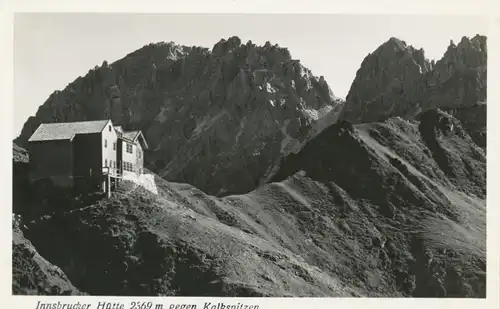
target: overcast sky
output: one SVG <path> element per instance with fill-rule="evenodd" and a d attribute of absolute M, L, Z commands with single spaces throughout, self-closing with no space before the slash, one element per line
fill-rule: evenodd
<path fill-rule="evenodd" d="M 50 95 L 53 91 L 62 89 L 79 76 L 85 75 L 90 69 L 106 60 L 110 63 L 151 42 L 170 41 L 189 46 L 194 45 L 210 48 L 223 37 L 238 36 L 244 42 L 251 40 L 260 46 L 267 41 L 289 48 L 293 58 L 298 59 L 317 76 L 324 76 L 336 96 L 345 97 L 363 58 L 392 36 L 398 37 L 417 48 L 424 48 L 427 58 L 438 60 L 442 55 L 452 38 L 456 43 L 464 36 L 487 33 L 488 21 L 480 17 L 460 16 L 363 15 L 260 15 L 160 14 L 156 15 L 144 14 L 37 13 L 33 14 L 16 14 L 14 22 L 14 137 L 18 135 L 24 123 Z"/>

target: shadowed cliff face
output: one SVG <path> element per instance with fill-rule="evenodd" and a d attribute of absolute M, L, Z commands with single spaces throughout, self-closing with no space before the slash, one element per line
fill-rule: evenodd
<path fill-rule="evenodd" d="M 136 186 L 123 186 L 108 200 L 102 200 L 77 210 L 68 211 L 30 223 L 26 232 L 41 254 L 64 271 L 73 284 L 81 290 L 94 295 L 271 296 L 404 296 L 427 297 L 485 297 L 485 152 L 474 144 L 457 119 L 439 110 L 432 110 L 420 115 L 419 121 L 408 121 L 397 118 L 378 123 L 354 125 L 344 122 L 328 128 L 314 138 L 301 151 L 284 159 L 273 181 L 247 194 L 215 198 L 187 184 L 169 183 L 156 176 L 159 195 L 154 195 Z"/>
<path fill-rule="evenodd" d="M 29 212 L 30 196 L 30 187 L 28 178 L 29 170 L 29 152 L 15 144 L 13 144 L 13 170 L 12 185 L 13 193 L 12 197 L 13 199 L 13 203 L 12 207 L 13 213 L 25 215 Z"/>
<path fill-rule="evenodd" d="M 486 141 L 487 123 L 486 119 L 487 115 L 487 106 L 486 102 L 481 102 L 476 104 L 462 107 L 458 108 L 453 108 L 445 109 L 446 112 L 452 115 L 460 121 L 464 129 L 468 132 L 475 143 L 482 148 L 486 150 Z"/>
<path fill-rule="evenodd" d="M 486 72 L 487 58 L 486 37 L 478 35 L 472 38 L 463 37 L 456 46 L 452 41 L 441 59 L 435 63 L 426 59 L 422 49 L 418 50 L 395 38 L 391 38 L 374 52 L 366 57 L 357 73 L 348 95 L 343 109 L 341 118 L 353 122 L 371 122 L 385 119 L 395 116 L 400 116 L 406 118 L 412 118 L 422 111 L 434 108 L 442 108 L 451 109 L 468 107 L 486 101 Z"/>
<path fill-rule="evenodd" d="M 287 154 L 291 148 L 305 138 L 307 131 L 317 119 L 328 113 L 338 113 L 341 103 L 334 95 L 323 78 L 317 78 L 297 60 L 293 60 L 288 50 L 269 43 L 259 47 L 249 42 L 243 45 L 237 36 L 217 43 L 211 51 L 203 48 L 179 46 L 172 43 L 151 44 L 132 53 L 110 65 L 106 63 L 92 70 L 84 77 L 79 77 L 62 91 L 56 91 L 39 109 L 35 117 L 29 119 L 16 142 L 22 146 L 41 122 L 88 120 L 111 117 L 115 123 L 131 129 L 142 129 L 152 149 L 146 153 L 146 164 L 166 179 L 190 183 L 210 193 L 223 195 L 233 192 L 247 192 L 253 189 L 264 179 L 280 157 Z"/>

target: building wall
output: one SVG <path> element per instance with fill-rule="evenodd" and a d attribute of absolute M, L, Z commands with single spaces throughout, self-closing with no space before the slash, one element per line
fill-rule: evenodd
<path fill-rule="evenodd" d="M 118 139 L 117 142 L 117 156 L 118 172 L 121 174 L 123 174 L 123 141 L 120 139 Z"/>
<path fill-rule="evenodd" d="M 56 186 L 67 187 L 73 186 L 73 143 L 68 140 L 62 140 L 60 141 L 53 141 L 33 142 L 29 143 L 28 148 L 30 152 L 30 181 L 33 182 L 42 179 L 51 179 Z"/>
<path fill-rule="evenodd" d="M 96 133 L 94 134 L 86 134 L 76 135 L 73 141 L 74 147 L 74 169 L 75 181 L 78 186 L 83 188 L 86 187 L 90 188 L 95 187 L 100 184 L 102 174 L 101 173 L 102 164 L 101 163 L 101 133 Z"/>
<path fill-rule="evenodd" d="M 128 143 L 132 145 L 132 153 L 127 152 L 126 148 L 127 141 L 120 140 L 123 142 L 122 147 L 122 159 L 123 163 L 128 162 L 134 165 L 133 166 L 134 171 L 128 171 L 124 169 L 123 170 L 123 174 L 126 175 L 130 175 L 134 174 L 136 175 L 142 170 L 143 164 L 142 165 L 143 159 L 143 152 L 141 147 L 140 144 L 136 143 Z"/>
<path fill-rule="evenodd" d="M 110 173 L 114 175 L 117 173 L 117 165 L 118 167 L 117 158 L 117 134 L 111 122 L 110 121 L 101 133 L 102 137 L 101 145 L 102 153 L 102 159 L 101 163 L 102 167 L 110 167 Z"/>
<path fill-rule="evenodd" d="M 136 169 L 139 174 L 141 174 L 143 169 L 144 152 L 140 144 L 141 143 L 137 143 L 136 150 Z"/>

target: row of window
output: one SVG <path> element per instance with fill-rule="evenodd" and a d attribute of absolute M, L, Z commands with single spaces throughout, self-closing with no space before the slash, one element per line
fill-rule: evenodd
<path fill-rule="evenodd" d="M 133 172 L 134 170 L 134 165 L 132 163 L 128 162 L 123 162 L 123 168 L 126 172 L 127 171 Z"/>
<path fill-rule="evenodd" d="M 133 153 L 133 148 L 132 144 L 128 143 L 126 145 L 126 152 L 129 153 Z"/>
<path fill-rule="evenodd" d="M 109 161 L 110 163 L 109 167 L 112 168 L 117 168 L 117 165 L 116 161 L 111 160 Z M 104 166 L 107 167 L 108 167 L 108 161 L 106 158 L 105 161 Z"/>
<path fill-rule="evenodd" d="M 129 143 L 127 143 L 126 146 L 126 152 L 129 153 L 133 153 L 133 145 Z M 107 139 L 105 139 L 104 142 L 104 147 L 107 148 Z M 114 142 L 113 145 L 113 150 L 116 150 L 116 142 Z"/>
<path fill-rule="evenodd" d="M 104 142 L 104 147 L 107 148 L 107 139 L 105 139 Z M 116 142 L 113 142 L 113 150 L 116 150 Z"/>
<path fill-rule="evenodd" d="M 134 172 L 134 165 L 130 162 L 123 161 L 123 170 L 127 171 Z M 110 163 L 109 166 L 111 168 L 118 168 L 118 165 L 116 161 L 110 160 L 109 163 Z M 104 166 L 107 167 L 108 167 L 108 161 L 106 158 L 105 161 Z"/>

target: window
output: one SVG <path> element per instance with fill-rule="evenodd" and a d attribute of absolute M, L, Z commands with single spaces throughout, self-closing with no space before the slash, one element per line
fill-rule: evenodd
<path fill-rule="evenodd" d="M 105 159 L 105 161 L 104 166 L 107 167 L 108 166 L 107 161 L 107 159 Z"/>
<path fill-rule="evenodd" d="M 105 139 L 104 142 L 104 147 L 107 148 L 107 139 Z"/>
<path fill-rule="evenodd" d="M 108 128 L 109 128 L 109 132 L 111 132 L 111 125 L 109 125 Z"/>
<path fill-rule="evenodd" d="M 134 172 L 132 171 L 134 171 L 134 167 L 132 163 L 128 162 L 123 162 L 123 169 L 126 171 Z"/>
<path fill-rule="evenodd" d="M 113 150 L 116 150 L 116 142 L 114 142 L 113 145 Z"/>
<path fill-rule="evenodd" d="M 129 153 L 133 153 L 133 145 L 129 143 L 127 143 L 126 146 L 126 152 Z"/>

